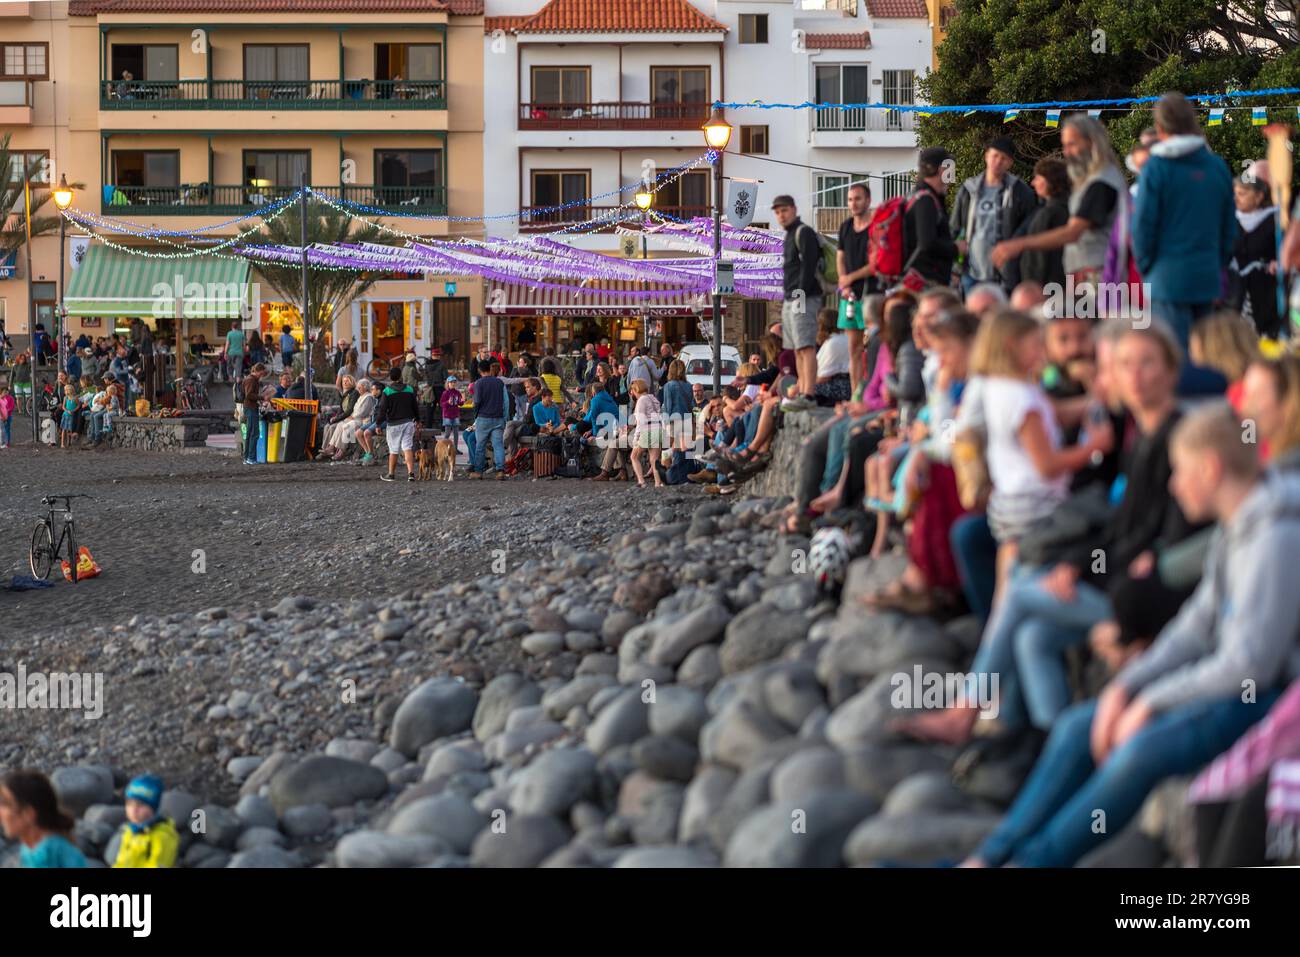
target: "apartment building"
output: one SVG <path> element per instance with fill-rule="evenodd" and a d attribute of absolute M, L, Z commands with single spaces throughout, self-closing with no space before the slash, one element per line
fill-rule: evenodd
<path fill-rule="evenodd" d="M 924 0 L 716 0 L 717 17 L 729 27 L 727 52 L 729 101 L 769 103 L 917 103 L 916 80 L 930 68 L 933 39 Z M 870 182 L 874 201 L 905 193 L 911 188 L 916 155 L 915 114 L 908 112 L 855 109 L 807 111 L 740 109 L 727 116 L 736 129 L 727 161 L 728 175 L 761 180 L 760 198 L 784 192 L 795 197 L 804 221 L 833 236 L 846 213 L 847 185 L 860 179 Z M 803 165 L 784 165 L 773 160 L 790 161 Z"/>
<path fill-rule="evenodd" d="M 483 206 L 482 0 L 71 0 L 67 3 L 0 5 L 0 14 L 26 5 L 26 15 L 5 17 L 4 38 L 29 39 L 30 128 L 15 132 L 14 144 L 49 154 L 49 176 L 81 184 L 75 206 L 144 235 L 114 237 L 117 242 L 166 253 L 166 231 L 199 231 L 222 240 L 259 222 L 248 217 L 296 190 L 303 179 L 319 194 L 361 205 L 386 226 L 429 237 L 481 231 L 481 224 L 451 222 L 445 217 L 480 217 Z M 102 335 L 140 313 L 154 285 L 188 273 L 223 284 L 249 282 L 252 313 L 243 324 L 269 333 L 288 323 L 301 338 L 301 322 L 295 310 L 243 263 L 209 257 L 184 263 L 130 256 L 95 242 L 76 246 L 68 276 L 68 331 Z M 411 346 L 446 345 L 461 358 L 481 335 L 482 287 L 475 279 L 394 274 L 383 276 L 332 328 L 358 344 L 364 359 L 394 355 Z M 42 236 L 34 244 L 36 318 L 49 320 L 54 303 L 58 242 Z M 186 331 L 219 338 L 241 316 L 216 302 L 187 322 Z M 11 331 L 27 331 L 25 283 L 0 282 Z M 144 313 L 146 320 L 168 335 L 174 322 Z"/>

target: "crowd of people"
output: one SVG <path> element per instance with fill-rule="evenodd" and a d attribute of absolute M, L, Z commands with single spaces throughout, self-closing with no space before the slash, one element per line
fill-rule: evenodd
<path fill-rule="evenodd" d="M 999 827 L 970 855 L 967 866 L 1070 866 L 1123 829 L 1162 779 L 1200 773 L 1187 796 L 1197 807 L 1201 864 L 1265 864 L 1267 825 L 1297 824 L 1300 747 L 1300 596 L 1287 584 L 1291 559 L 1300 560 L 1300 367 L 1278 304 L 1278 277 L 1300 266 L 1300 233 L 1293 227 L 1278 248 L 1265 161 L 1236 178 L 1208 147 L 1190 102 L 1169 93 L 1125 164 L 1135 180 L 1129 185 L 1101 124 L 1082 114 L 1062 125 L 1063 156 L 1038 159 L 1029 184 L 1015 177 L 1015 146 L 1005 137 L 990 141 L 982 174 L 962 182 L 946 215 L 945 150 L 921 150 L 916 191 L 902 203 L 903 268 L 888 276 L 876 271 L 869 184 L 854 184 L 839 247 L 840 312 L 822 316 L 847 334 L 853 393 L 800 445 L 796 497 L 783 518 L 788 532 L 853 529 L 872 556 L 900 546 L 909 559 L 899 579 L 858 599 L 870 609 L 944 618 L 972 611 L 984 626 L 978 651 L 957 701 L 895 721 L 898 735 L 962 748 L 962 763 L 996 762 L 1023 770 L 1020 790 Z M 821 359 L 805 309 L 820 302 L 807 259 L 814 254 L 790 198 L 776 216 L 786 227 L 786 316 L 804 322 L 785 337 L 797 357 L 777 364 L 797 379 L 796 401 L 724 399 L 724 420 L 749 418 L 735 447 L 712 454 L 712 470 L 742 474 L 761 458 L 780 410 L 825 404 L 798 354 Z M 978 690 L 989 675 L 999 676 L 994 724 Z M 1105 829 L 1094 827 L 1096 808 L 1108 816 Z"/>

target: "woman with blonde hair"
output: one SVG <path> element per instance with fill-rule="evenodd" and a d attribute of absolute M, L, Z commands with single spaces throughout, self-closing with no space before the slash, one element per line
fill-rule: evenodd
<path fill-rule="evenodd" d="M 1258 337 L 1250 322 L 1237 312 L 1226 310 L 1215 313 L 1196 322 L 1190 334 L 1189 345 L 1189 358 L 1195 365 L 1209 367 L 1221 373 L 1229 382 L 1226 397 L 1236 412 L 1242 411 L 1243 379 L 1249 366 L 1260 356 Z"/>
<path fill-rule="evenodd" d="M 655 488 L 661 488 L 664 484 L 655 463 L 659 451 L 663 446 L 661 407 L 659 401 L 651 392 L 643 379 L 634 379 L 628 389 L 635 403 L 633 415 L 635 430 L 632 437 L 631 463 L 639 488 L 646 488 L 645 471 L 647 466 L 653 476 Z"/>
<path fill-rule="evenodd" d="M 356 397 L 346 417 L 334 424 L 327 426 L 323 437 L 324 445 L 321 452 L 321 458 L 342 459 L 347 453 L 348 446 L 357 441 L 357 431 L 373 417 L 378 398 L 371 393 L 371 381 L 364 377 L 356 382 Z"/>

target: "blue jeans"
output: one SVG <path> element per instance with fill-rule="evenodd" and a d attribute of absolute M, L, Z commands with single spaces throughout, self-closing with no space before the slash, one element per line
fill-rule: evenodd
<path fill-rule="evenodd" d="M 982 623 L 987 622 L 991 612 L 996 584 L 997 541 L 993 536 L 986 516 L 981 513 L 966 515 L 953 524 L 950 534 L 953 553 L 962 584 L 963 593 L 972 612 L 978 616 Z"/>
<path fill-rule="evenodd" d="M 990 619 L 972 667 L 972 676 L 983 674 L 999 675 L 999 716 L 1008 727 L 1022 727 L 1027 719 L 1034 727 L 1048 731 L 1070 702 L 1070 691 L 1064 653 L 1067 648 L 1085 641 L 1092 626 L 1111 617 L 1111 605 L 1107 594 L 1085 582 L 1077 583 L 1075 601 L 1066 604 L 1044 590 L 1041 584 L 1046 570 L 1018 566 L 1007 583 L 1002 600 Z"/>
<path fill-rule="evenodd" d="M 8 445 L 11 444 L 11 433 L 12 415 L 0 421 L 0 444 Z"/>
<path fill-rule="evenodd" d="M 1039 759 L 1008 814 L 973 856 L 994 867 L 1012 860 L 1024 867 L 1067 867 L 1120 831 L 1136 815 L 1151 790 L 1166 777 L 1194 772 L 1231 746 L 1246 730 L 1264 716 L 1281 692 L 1275 689 L 1262 694 L 1257 702 L 1248 704 L 1235 697 L 1199 702 L 1156 715 L 1097 768 L 1090 752 L 1090 732 L 1097 705 L 1096 700 L 1083 702 L 1067 710 L 1056 724 Z"/>
<path fill-rule="evenodd" d="M 826 492 L 839 483 L 847 452 L 850 433 L 853 429 L 866 424 L 880 416 L 882 412 L 876 411 L 857 418 L 842 416 L 831 425 L 828 439 L 826 461 L 822 479 L 821 491 Z"/>
<path fill-rule="evenodd" d="M 243 457 L 246 462 L 256 462 L 259 436 L 260 411 L 256 408 L 251 409 L 246 406 L 244 410 L 244 421 L 247 426 Z"/>
<path fill-rule="evenodd" d="M 1190 332 L 1196 321 L 1210 314 L 1213 310 L 1213 302 L 1201 302 L 1189 303 L 1153 298 L 1151 302 L 1152 317 L 1167 324 L 1173 332 L 1182 348 L 1185 360 L 1188 355 Z M 1181 371 L 1177 391 L 1180 396 L 1196 396 L 1221 395 L 1226 391 L 1228 383 L 1220 373 L 1207 367 L 1197 366 L 1185 361 Z"/>
<path fill-rule="evenodd" d="M 485 470 L 486 452 L 490 441 L 494 456 L 496 470 L 504 469 L 505 457 L 503 434 L 506 419 L 478 417 L 475 422 L 475 445 L 472 470 L 481 473 Z"/>
<path fill-rule="evenodd" d="M 475 460 L 476 439 L 474 431 L 467 431 L 462 434 L 466 443 L 467 460 L 472 469 Z"/>

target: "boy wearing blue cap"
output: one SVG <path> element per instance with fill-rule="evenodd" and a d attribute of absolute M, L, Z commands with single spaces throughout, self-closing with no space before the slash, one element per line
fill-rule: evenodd
<path fill-rule="evenodd" d="M 158 815 L 164 784 L 158 776 L 143 775 L 131 780 L 125 792 L 125 806 L 127 821 L 123 827 L 118 855 L 113 866 L 117 868 L 169 868 L 175 865 L 179 844 L 179 836 L 171 820 Z"/>

